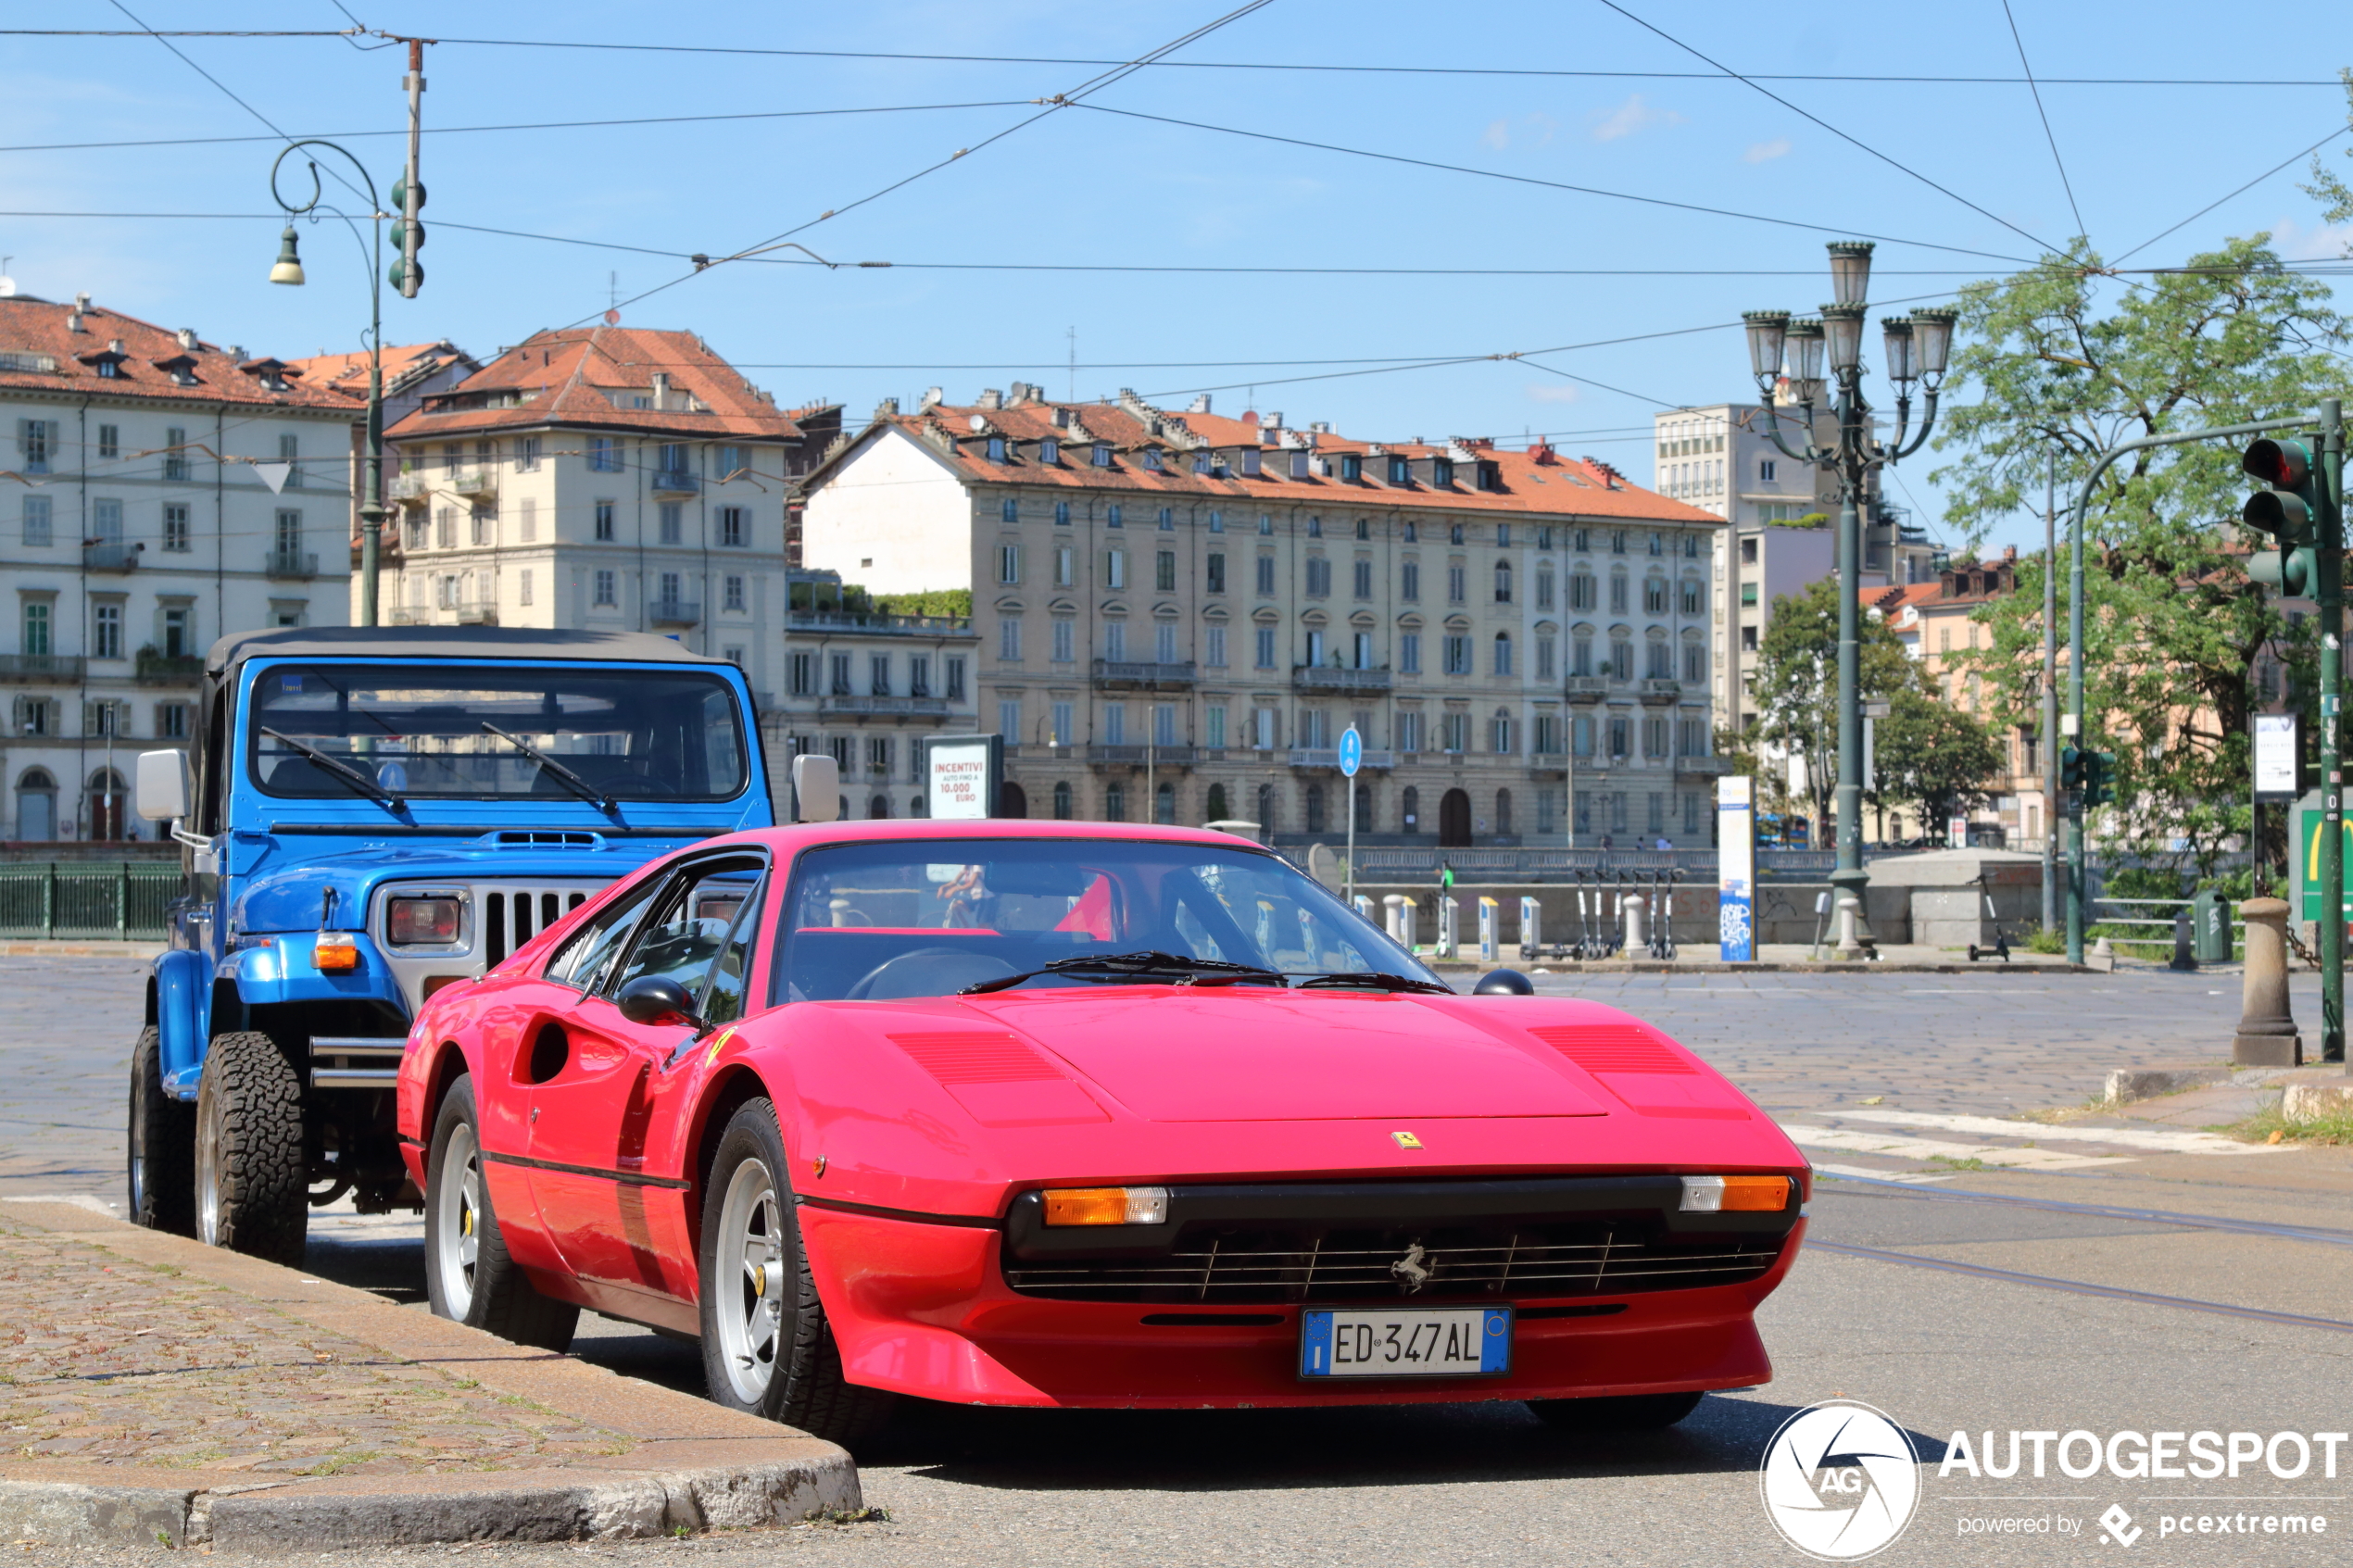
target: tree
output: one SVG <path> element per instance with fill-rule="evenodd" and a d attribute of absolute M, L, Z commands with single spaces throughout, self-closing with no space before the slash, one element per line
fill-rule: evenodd
<path fill-rule="evenodd" d="M 1799 594 L 1777 597 L 1760 648 L 1755 694 L 1759 716 L 1755 738 L 1765 745 L 1805 757 L 1817 842 L 1830 843 L 1826 829 L 1837 782 L 1837 660 L 1839 593 L 1836 577 L 1820 579 Z M 1916 672 L 1903 646 L 1881 617 L 1865 612 L 1858 625 L 1858 690 L 1862 701 L 1884 700 L 1915 687 Z"/>
<path fill-rule="evenodd" d="M 2076 494 L 2098 453 L 2139 436 L 2302 413 L 2353 385 L 2334 350 L 2347 335 L 2323 282 L 2287 273 L 2259 233 L 2143 282 L 2115 283 L 2084 243 L 2029 271 L 1967 288 L 1938 447 L 1957 456 L 1931 476 L 1947 488 L 1946 521 L 1974 544 L 1998 520 L 2039 505 L 2048 455 L 2057 451 L 2060 506 Z M 2213 442 L 2139 452 L 2107 470 L 2087 508 L 2085 621 L 2088 746 L 2118 753 L 2120 809 L 2110 821 L 2137 849 L 2163 856 L 2176 835 L 2201 873 L 2209 872 L 2226 839 L 2246 830 L 2251 669 L 2269 645 L 2279 645 L 2292 670 L 2309 676 L 2312 627 L 2293 627 L 2244 571 L 2250 537 L 2234 521 L 2250 483 L 2237 468 L 2237 443 Z M 2042 560 L 2020 559 L 2016 591 L 1978 613 L 1994 630 L 1993 646 L 1969 656 L 1988 679 L 1999 721 L 2032 722 L 2040 700 Z"/>
<path fill-rule="evenodd" d="M 1899 689 L 1889 697 L 1890 713 L 1875 722 L 1873 767 L 1879 787 L 1870 794 L 1873 806 L 1914 802 L 1925 824 L 1939 824 L 1991 799 L 1989 785 L 2004 770 L 2005 760 L 1989 727 L 1973 716 L 1913 688 Z"/>

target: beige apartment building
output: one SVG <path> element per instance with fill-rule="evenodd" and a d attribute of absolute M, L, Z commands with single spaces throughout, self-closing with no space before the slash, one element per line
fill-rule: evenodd
<path fill-rule="evenodd" d="M 807 478 L 802 560 L 876 594 L 970 590 L 980 725 L 1007 738 L 1010 810 L 1041 816 L 1192 822 L 1241 817 L 1283 838 L 1337 836 L 1348 809 L 1336 749 L 1352 724 L 1365 746 L 1355 787 L 1359 834 L 1385 842 L 1506 845 L 1638 839 L 1705 843 L 1711 822 L 1709 608 L 1720 520 L 1697 507 L 1639 489 L 1604 463 L 1476 440 L 1373 442 L 1289 425 L 1280 413 L 1215 416 L 1206 397 L 1176 413 L 1123 394 L 1116 403 L 1056 404 L 1032 384 L 955 407 L 931 394 L 912 413 L 887 401 L 869 427 L 828 454 Z"/>

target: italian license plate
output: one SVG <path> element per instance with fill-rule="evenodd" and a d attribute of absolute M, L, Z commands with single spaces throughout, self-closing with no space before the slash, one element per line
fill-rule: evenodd
<path fill-rule="evenodd" d="M 1513 1314 L 1509 1306 L 1450 1309 L 1308 1309 L 1302 1311 L 1300 1375 L 1303 1378 L 1432 1376 L 1497 1376 L 1509 1373 Z"/>

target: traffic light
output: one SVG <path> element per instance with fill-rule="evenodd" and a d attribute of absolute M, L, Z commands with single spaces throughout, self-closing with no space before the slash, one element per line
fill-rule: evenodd
<path fill-rule="evenodd" d="M 413 298 L 421 287 L 424 273 L 417 254 L 424 242 L 424 228 L 421 221 L 408 215 L 409 181 L 405 174 L 396 181 L 390 194 L 392 208 L 400 215 L 399 253 L 390 267 L 388 276 L 403 297 Z M 415 206 L 420 211 L 425 203 L 427 190 L 420 181 L 415 187 Z"/>
<path fill-rule="evenodd" d="M 2098 751 L 2079 752 L 2083 776 L 2083 804 L 2088 807 L 2110 804 L 2115 800 L 2115 758 L 2113 753 Z"/>
<path fill-rule="evenodd" d="M 2063 747 L 2061 762 L 2061 784 L 2063 789 L 2070 792 L 2080 791 L 2084 787 L 2086 752 L 2074 746 Z"/>
<path fill-rule="evenodd" d="M 2275 587 L 2288 596 L 2309 596 L 2319 590 L 2315 519 L 2319 502 L 2316 475 L 2309 445 L 2304 440 L 2263 438 L 2251 443 L 2243 456 L 2243 469 L 2271 487 L 2251 496 L 2242 509 L 2245 524 L 2273 538 L 2281 547 L 2251 555 L 2247 569 L 2250 579 Z"/>

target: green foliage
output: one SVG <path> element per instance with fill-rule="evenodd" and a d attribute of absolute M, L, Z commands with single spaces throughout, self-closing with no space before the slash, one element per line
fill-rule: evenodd
<path fill-rule="evenodd" d="M 2186 270 L 2127 286 L 2100 275 L 2101 260 L 2083 244 L 2032 270 L 1963 290 L 1961 325 L 1937 445 L 1957 457 L 1931 476 L 1947 488 L 1946 521 L 1974 542 L 2005 517 L 2040 508 L 2049 456 L 2056 450 L 2062 508 L 2104 449 L 2147 435 L 2294 414 L 2353 388 L 2345 362 L 2332 352 L 2347 335 L 2323 282 L 2287 273 L 2261 234 L 2192 259 Z M 2239 470 L 2237 443 L 2219 441 L 2139 453 L 2110 466 L 2091 495 L 2086 522 L 2086 747 L 2118 753 L 2118 809 L 2091 814 L 2093 830 L 2146 856 L 2165 856 L 2210 873 L 2225 841 L 2246 831 L 2251 664 L 2259 649 L 2277 641 L 2297 674 L 2310 672 L 2312 627 L 2293 628 L 2244 571 L 2247 534 L 2234 521 L 2251 483 Z M 1994 629 L 1992 646 L 1967 656 L 1987 680 L 1997 722 L 2032 723 L 2040 702 L 2042 560 L 2019 561 L 2016 591 L 1978 613 Z"/>
<path fill-rule="evenodd" d="M 1777 518 L 1768 520 L 1769 526 L 1806 529 L 1816 529 L 1829 526 L 1831 520 L 1827 513 L 1812 512 L 1794 518 Z"/>
<path fill-rule="evenodd" d="M 1828 822 L 1836 784 L 1837 732 L 1836 696 L 1839 596 L 1836 578 L 1824 578 L 1798 594 L 1777 597 L 1761 647 L 1755 692 L 1759 717 L 1753 739 L 1807 758 L 1807 793 L 1817 831 Z M 1862 701 L 1884 700 L 1915 688 L 1916 671 L 1900 641 L 1881 619 L 1858 616 L 1858 689 Z"/>
<path fill-rule="evenodd" d="M 1916 802 L 1924 822 L 1942 822 L 1992 798 L 1991 785 L 2004 771 L 2005 759 L 1988 727 L 1970 714 L 1952 707 L 1912 686 L 1890 694 L 1890 713 L 1875 724 L 1873 752 L 1879 788 L 1869 797 L 1875 806 L 1906 801 Z"/>
<path fill-rule="evenodd" d="M 940 589 L 904 594 L 875 596 L 873 601 L 879 612 L 896 615 L 970 618 L 974 597 L 970 589 Z"/>
<path fill-rule="evenodd" d="M 2056 929 L 2046 929 L 2037 926 L 2028 933 L 2023 945 L 2029 952 L 2049 956 L 2063 955 L 2066 950 L 2065 932 Z"/>

